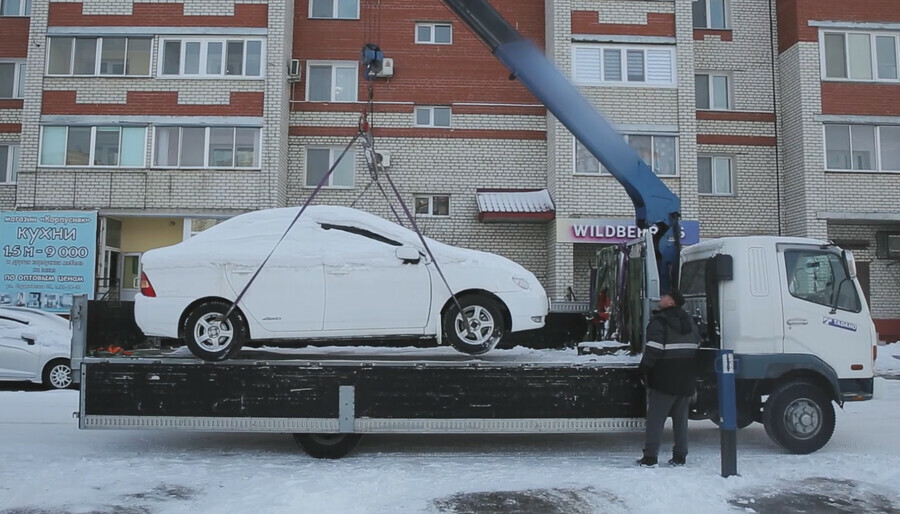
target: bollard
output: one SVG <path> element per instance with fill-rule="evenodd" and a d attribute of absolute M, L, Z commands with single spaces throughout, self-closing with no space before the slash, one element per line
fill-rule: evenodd
<path fill-rule="evenodd" d="M 735 362 L 733 350 L 717 350 L 716 370 L 718 387 L 720 440 L 721 466 L 721 477 L 737 476 L 736 433 L 737 429 L 736 416 Z"/>

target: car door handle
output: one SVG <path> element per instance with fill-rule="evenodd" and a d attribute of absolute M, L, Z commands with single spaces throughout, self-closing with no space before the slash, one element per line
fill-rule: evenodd
<path fill-rule="evenodd" d="M 350 268 L 346 267 L 341 267 L 339 268 L 329 268 L 327 269 L 327 273 L 333 275 L 345 275 L 350 273 Z"/>
<path fill-rule="evenodd" d="M 799 318 L 791 318 L 785 322 L 789 325 L 805 325 L 809 324 L 807 319 Z"/>
<path fill-rule="evenodd" d="M 250 268 L 242 268 L 238 269 L 234 269 L 233 268 L 232 273 L 238 275 L 247 275 L 251 274 L 255 271 L 254 270 Z"/>

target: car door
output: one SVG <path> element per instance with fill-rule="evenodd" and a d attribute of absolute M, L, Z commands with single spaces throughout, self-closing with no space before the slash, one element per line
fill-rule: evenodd
<path fill-rule="evenodd" d="M 797 353 L 816 355 L 835 370 L 839 378 L 850 378 L 870 372 L 872 334 L 868 312 L 863 306 L 857 282 L 848 278 L 848 273 L 840 252 L 835 249 L 809 245 L 778 245 L 778 261 L 783 303 L 784 343 L 784 354 Z M 861 369 L 853 370 L 852 365 L 862 365 Z"/>
<path fill-rule="evenodd" d="M 399 242 L 371 231 L 350 226 L 328 226 L 327 233 L 332 250 L 324 262 L 325 280 L 325 332 L 334 335 L 365 335 L 370 333 L 403 335 L 423 333 L 431 310 L 431 278 L 425 259 L 403 260 L 397 257 L 397 249 L 404 245 Z"/>
<path fill-rule="evenodd" d="M 40 349 L 38 342 L 33 340 L 27 341 L 22 338 L 23 334 L 29 334 L 27 322 L 8 316 L 0 315 L 0 377 L 7 379 L 29 379 L 35 377 L 39 370 Z"/>

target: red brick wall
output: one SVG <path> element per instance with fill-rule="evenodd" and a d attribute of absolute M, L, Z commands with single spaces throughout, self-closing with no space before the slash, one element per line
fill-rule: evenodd
<path fill-rule="evenodd" d="M 769 122 L 776 122 L 776 117 L 773 112 L 760 112 L 738 111 L 717 111 L 697 110 L 695 119 L 704 120 L 748 121 Z"/>
<path fill-rule="evenodd" d="M 776 139 L 774 136 L 770 137 L 766 136 L 747 136 L 729 135 L 707 134 L 697 134 L 697 144 L 724 145 L 736 145 L 759 146 L 776 146 Z"/>
<path fill-rule="evenodd" d="M 894 84 L 882 84 L 822 81 L 821 84 L 822 114 L 870 115 L 875 116 L 900 116 L 900 85 Z"/>
<path fill-rule="evenodd" d="M 833 20 L 857 22 L 900 22 L 900 5 L 897 0 L 776 0 L 778 24 L 779 52 L 784 52 L 799 41 L 814 42 L 818 37 L 818 27 L 808 25 L 809 20 Z"/>
<path fill-rule="evenodd" d="M 53 115 L 162 115 L 185 116 L 262 116 L 264 93 L 260 92 L 232 92 L 229 105 L 212 105 L 178 104 L 178 92 L 154 92 L 132 91 L 127 93 L 126 104 L 76 103 L 76 91 L 43 91 L 42 114 Z"/>
<path fill-rule="evenodd" d="M 420 128 L 403 128 L 381 127 L 374 126 L 372 132 L 377 137 L 396 137 L 450 139 L 456 138 L 473 139 L 503 139 L 526 140 L 544 140 L 546 136 L 544 131 L 508 130 L 499 130 Z M 357 127 L 310 127 L 292 126 L 289 130 L 290 135 L 299 136 L 318 136 L 351 137 L 357 134 Z"/>
<path fill-rule="evenodd" d="M 17 123 L 0 123 L 0 133 L 21 133 L 21 124 Z"/>
<path fill-rule="evenodd" d="M 50 3 L 49 8 L 48 26 L 143 26 L 214 27 L 247 27 L 262 28 L 267 27 L 267 4 L 235 4 L 234 16 L 184 16 L 182 3 L 133 3 L 133 15 L 82 15 L 83 3 Z"/>
<path fill-rule="evenodd" d="M 647 24 L 600 24 L 598 11 L 573 11 L 571 15 L 572 34 L 627 35 L 662 36 L 675 37 L 675 14 L 663 13 L 647 13 Z"/>
<path fill-rule="evenodd" d="M 22 109 L 24 101 L 21 99 L 0 99 L 0 109 Z"/>
<path fill-rule="evenodd" d="M 30 22 L 30 18 L 18 17 L 0 17 L 0 57 L 5 58 L 12 58 L 23 59 L 27 58 Z"/>
<path fill-rule="evenodd" d="M 387 57 L 394 58 L 395 74 L 393 78 L 375 80 L 374 94 L 376 101 L 401 101 L 422 104 L 446 104 L 458 102 L 537 104 L 536 100 L 519 82 L 508 80 L 509 73 L 490 53 L 486 46 L 439 0 L 381 0 L 380 13 L 368 8 L 373 2 L 362 2 L 361 20 L 312 20 L 308 18 L 308 0 L 298 0 L 295 5 L 293 57 L 303 60 L 303 81 L 297 84 L 293 99 L 303 101 L 305 97 L 306 60 L 358 60 L 361 48 L 367 42 L 378 43 Z M 524 35 L 543 48 L 544 44 L 544 2 L 513 0 L 492 0 L 492 4 Z M 416 21 L 452 22 L 453 28 L 453 45 L 415 45 L 414 33 Z M 360 80 L 358 98 L 363 101 L 367 96 L 365 80 Z M 295 105 L 295 109 L 304 110 L 313 104 Z M 373 34 L 367 39 L 367 28 L 381 35 Z"/>

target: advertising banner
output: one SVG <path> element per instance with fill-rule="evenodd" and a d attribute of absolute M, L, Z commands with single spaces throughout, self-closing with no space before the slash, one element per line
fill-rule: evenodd
<path fill-rule="evenodd" d="M 36 308 L 51 312 L 68 312 L 72 304 L 73 295 L 84 294 L 93 299 L 96 252 L 97 212 L 49 211 L 0 211 L 0 243 L 2 254 L 0 261 L 0 305 L 10 305 Z"/>
<path fill-rule="evenodd" d="M 559 218 L 556 220 L 557 226 L 557 242 L 586 243 L 600 243 L 609 244 L 620 243 L 642 237 L 644 231 L 638 228 L 633 220 L 613 219 L 567 218 Z M 699 243 L 699 221 L 693 220 L 681 220 L 680 224 L 681 232 L 681 242 L 684 246 Z"/>

